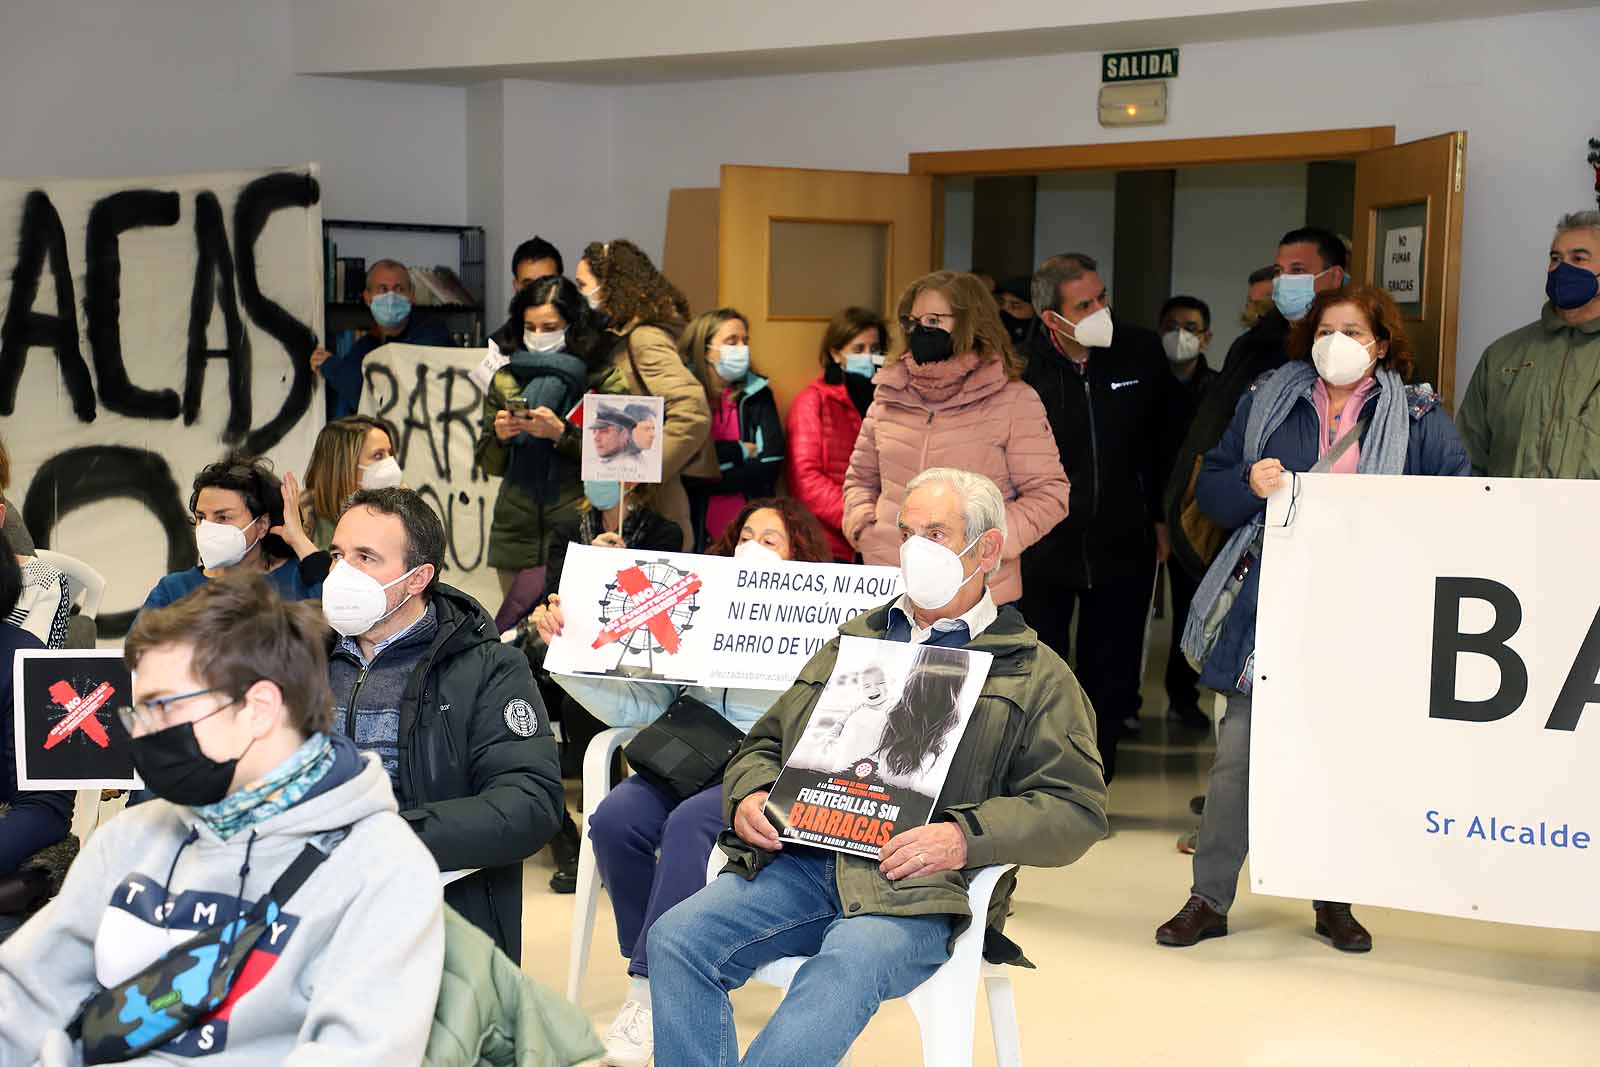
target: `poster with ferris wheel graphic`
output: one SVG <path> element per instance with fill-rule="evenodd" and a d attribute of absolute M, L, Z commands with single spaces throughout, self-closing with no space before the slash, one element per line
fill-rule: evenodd
<path fill-rule="evenodd" d="M 901 594 L 898 568 L 751 560 L 682 553 L 647 553 L 615 548 L 571 546 L 563 568 L 560 592 L 565 629 L 551 644 L 544 667 L 555 674 L 621 677 L 664 684 L 779 690 L 788 688 L 807 660 L 839 632 L 839 626 L 862 613 L 886 605 Z"/>

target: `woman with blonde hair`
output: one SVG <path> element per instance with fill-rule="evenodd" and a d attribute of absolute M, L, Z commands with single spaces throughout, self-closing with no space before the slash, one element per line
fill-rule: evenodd
<path fill-rule="evenodd" d="M 694 535 L 689 504 L 682 476 L 716 481 L 720 473 L 709 439 L 711 417 L 705 391 L 678 354 L 677 341 L 684 331 L 689 306 L 682 294 L 634 243 L 624 240 L 589 243 L 575 270 L 574 281 L 606 331 L 595 359 L 609 347 L 611 361 L 625 381 L 627 395 L 658 395 L 665 400 L 663 467 L 658 503 L 660 511 L 683 529 L 685 545 L 692 544 Z"/>
<path fill-rule="evenodd" d="M 384 419 L 358 414 L 328 422 L 319 433 L 305 475 L 304 525 L 318 549 L 327 551 L 345 501 L 358 489 L 400 486 L 403 478 L 396 452 L 397 441 L 393 427 Z"/>
<path fill-rule="evenodd" d="M 711 491 L 697 493 L 692 501 L 698 549 L 720 538 L 748 500 L 771 496 L 782 469 L 786 445 L 783 426 L 768 380 L 753 372 L 748 320 L 735 309 L 725 307 L 702 313 L 690 323 L 679 343 L 680 355 L 702 384 L 712 416 L 710 436 L 722 478 Z"/>
<path fill-rule="evenodd" d="M 910 479 L 930 467 L 949 467 L 981 474 L 995 482 L 1005 499 L 1008 534 L 1001 566 L 989 583 L 996 605 L 1019 600 L 1023 588 L 1018 557 L 1067 515 L 1069 486 L 1043 405 L 1033 389 L 1020 380 L 1023 363 L 1011 345 L 992 296 L 973 275 L 942 271 L 924 276 L 908 286 L 897 307 L 906 349 L 893 355 L 876 377 L 875 398 L 865 417 L 844 482 L 844 535 L 870 565 L 898 565 L 900 552 L 897 518 Z"/>

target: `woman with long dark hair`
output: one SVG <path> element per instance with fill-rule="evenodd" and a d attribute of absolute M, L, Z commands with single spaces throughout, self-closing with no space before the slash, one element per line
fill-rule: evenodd
<path fill-rule="evenodd" d="M 575 279 L 587 303 L 604 322 L 606 350 L 629 395 L 650 395 L 664 397 L 663 466 L 659 504 L 661 511 L 684 529 L 684 544 L 694 544 L 694 531 L 683 476 L 715 481 L 721 474 L 710 444 L 711 415 L 704 388 L 680 357 L 676 343 L 684 331 L 689 308 L 686 299 L 635 244 L 621 239 L 588 244 L 575 270 Z"/>
<path fill-rule="evenodd" d="M 948 735 L 959 721 L 959 697 L 967 679 L 966 659 L 960 656 L 936 655 L 936 650 L 924 650 L 908 673 L 899 699 L 889 709 L 874 755 L 881 759 L 879 777 L 910 779 L 906 784 L 911 784 L 939 759 L 948 744 Z"/>
<path fill-rule="evenodd" d="M 507 618 L 521 618 L 542 593 L 554 530 L 576 519 L 584 491 L 580 476 L 581 430 L 568 418 L 586 391 L 619 391 L 622 387 L 605 356 L 590 311 L 572 280 L 556 275 L 537 278 L 518 291 L 510 306 L 512 321 L 522 326 L 513 347 L 504 353 L 511 361 L 496 373 L 485 395 L 476 457 L 484 472 L 502 479 L 493 510 L 487 561 L 496 570 L 503 593 L 520 602 L 508 610 Z M 511 597 L 513 584 L 527 572 L 517 595 Z"/>

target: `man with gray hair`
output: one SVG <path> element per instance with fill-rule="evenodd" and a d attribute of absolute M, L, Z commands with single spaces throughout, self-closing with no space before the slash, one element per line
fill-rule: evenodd
<path fill-rule="evenodd" d="M 730 862 L 716 881 L 663 916 L 649 934 L 656 1062 L 680 1067 L 741 1062 L 728 992 L 742 985 L 758 966 L 784 956 L 809 956 L 775 1014 L 747 1051 L 744 1064 L 833 1065 L 841 1059 L 883 1000 L 906 995 L 947 960 L 952 939 L 973 921 L 986 922 L 988 958 L 1019 963 L 1021 952 L 1001 935 L 1016 877 L 1011 873 L 1000 880 L 986 917 L 968 913 L 967 878 L 979 867 L 1009 863 L 1056 867 L 1073 862 L 1106 833 L 1106 792 L 1087 700 L 1064 661 L 1040 641 L 1012 604 L 997 609 L 985 582 L 1000 565 L 1006 534 L 1004 502 L 995 484 L 980 474 L 932 468 L 910 481 L 898 520 L 904 595 L 840 627 L 842 635 L 986 651 L 994 658 L 928 824 L 895 834 L 875 861 L 781 840 L 765 804 L 787 754 L 797 745 L 836 665 L 840 641 L 830 641 L 802 670 L 795 683 L 753 728 L 724 774 L 724 810 L 732 825 L 719 842 Z"/>
<path fill-rule="evenodd" d="M 1583 211 L 1562 216 L 1550 246 L 1545 291 L 1547 298 L 1539 319 L 1496 340 L 1484 352 L 1475 369 L 1456 421 L 1476 473 L 1496 477 L 1600 478 L 1600 434 L 1594 432 L 1592 398 L 1600 379 L 1600 211 Z"/>
<path fill-rule="evenodd" d="M 448 346 L 451 342 L 443 321 L 435 318 L 420 318 L 414 314 L 414 290 L 409 271 L 405 264 L 393 259 L 380 259 L 369 268 L 363 298 L 373 318 L 373 329 L 361 336 L 344 356 L 334 356 L 321 347 L 312 355 L 312 370 L 319 370 L 327 383 L 327 416 L 330 420 L 357 413 L 364 378 L 362 365 L 369 352 L 388 343 L 400 343 L 433 346 Z"/>
<path fill-rule="evenodd" d="M 1071 252 L 1051 258 L 1033 277 L 1032 295 L 1040 328 L 1021 349 L 1028 362 L 1022 377 L 1040 396 L 1072 490 L 1067 517 L 1022 554 L 1023 614 L 1045 642 L 1066 657 L 1074 612 L 1079 612 L 1077 663 L 1098 720 L 1098 741 L 1108 783 L 1114 777 L 1118 737 L 1140 727 L 1142 652 L 1156 569 L 1170 552 L 1161 495 L 1186 417 L 1185 393 L 1171 371 L 1158 335 L 1112 318 L 1105 286 L 1090 256 Z"/>

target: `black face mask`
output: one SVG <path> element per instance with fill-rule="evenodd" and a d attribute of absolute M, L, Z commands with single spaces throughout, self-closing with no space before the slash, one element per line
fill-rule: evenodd
<path fill-rule="evenodd" d="M 193 807 L 215 803 L 225 797 L 232 783 L 238 758 L 221 762 L 211 759 L 201 749 L 195 735 L 193 722 L 184 723 L 136 738 L 129 736 L 118 717 L 112 719 L 112 729 L 127 747 L 135 767 L 146 786 L 156 795 L 175 804 Z"/>
<path fill-rule="evenodd" d="M 908 347 L 914 361 L 920 364 L 939 362 L 949 359 L 953 354 L 953 343 L 951 333 L 944 329 L 917 324 L 908 334 Z"/>

